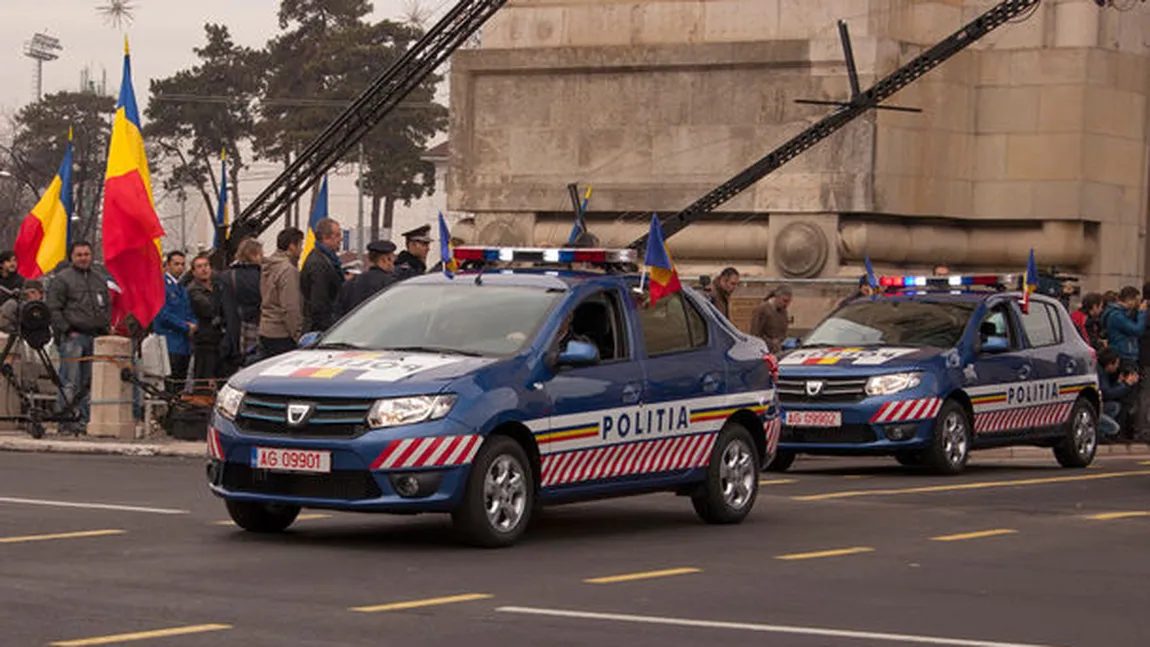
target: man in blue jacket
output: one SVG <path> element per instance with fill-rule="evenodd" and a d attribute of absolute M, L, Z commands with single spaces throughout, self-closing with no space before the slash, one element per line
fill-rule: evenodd
<path fill-rule="evenodd" d="M 165 304 L 155 318 L 154 331 L 165 338 L 168 352 L 171 374 L 167 382 L 168 392 L 175 393 L 182 391 L 189 367 L 191 352 L 190 336 L 197 330 L 187 289 L 179 281 L 185 269 L 186 261 L 185 253 L 174 251 L 167 254 L 165 266 Z"/>
<path fill-rule="evenodd" d="M 1141 300 L 1141 292 L 1133 286 L 1125 286 L 1119 292 L 1117 301 L 1110 303 L 1103 312 L 1101 319 L 1102 325 L 1107 334 L 1108 346 L 1116 351 L 1123 361 L 1137 366 L 1139 361 L 1141 338 L 1146 328 L 1146 319 L 1147 303 Z"/>

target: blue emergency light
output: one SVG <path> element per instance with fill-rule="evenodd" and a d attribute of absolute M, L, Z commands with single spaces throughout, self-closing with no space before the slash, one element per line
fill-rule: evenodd
<path fill-rule="evenodd" d="M 497 247 L 462 246 L 453 249 L 453 258 L 459 261 L 481 261 L 539 263 L 587 263 L 596 264 L 619 263 L 634 263 L 638 257 L 634 249 L 556 248 Z"/>

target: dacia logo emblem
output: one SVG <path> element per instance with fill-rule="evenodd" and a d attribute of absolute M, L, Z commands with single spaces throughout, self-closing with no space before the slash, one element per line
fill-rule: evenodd
<path fill-rule="evenodd" d="M 289 403 L 287 409 L 287 421 L 288 425 L 293 427 L 300 426 L 306 422 L 312 411 L 312 405 L 307 403 Z"/>
<path fill-rule="evenodd" d="M 806 394 L 811 397 L 818 396 L 821 392 L 824 385 L 823 381 L 812 380 L 805 383 Z"/>

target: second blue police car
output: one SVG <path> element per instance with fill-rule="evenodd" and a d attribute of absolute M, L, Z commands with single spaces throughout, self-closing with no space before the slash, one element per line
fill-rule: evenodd
<path fill-rule="evenodd" d="M 749 513 L 756 499 L 760 466 L 773 459 L 780 430 L 775 388 L 777 365 L 762 341 L 740 333 L 698 294 L 686 289 L 648 304 L 638 276 L 586 269 L 546 271 L 522 267 L 470 274 L 420 276 L 398 284 L 366 302 L 302 350 L 269 359 L 239 372 L 220 391 L 208 435 L 209 483 L 239 527 L 260 533 L 287 529 L 303 507 L 390 513 L 448 512 L 468 540 L 482 546 L 508 546 L 520 536 L 538 505 L 662 491 L 690 497 L 698 516 L 710 523 L 736 523 Z M 632 262 L 634 251 L 458 248 L 456 259 L 591 263 Z"/>
<path fill-rule="evenodd" d="M 1051 447 L 1058 462 L 1067 468 L 1090 465 L 1096 452 L 1099 393 L 1094 350 L 1082 340 L 1061 303 L 1039 295 L 1030 296 L 1028 307 L 1019 307 L 1023 295 L 1000 290 L 1006 279 L 994 276 L 954 276 L 945 278 L 883 277 L 883 285 L 892 287 L 888 293 L 849 301 L 823 320 L 797 346 L 780 357 L 779 394 L 785 417 L 779 452 L 768 469 L 785 471 L 800 453 L 832 455 L 893 455 L 902 465 L 924 465 L 942 473 L 958 473 L 965 468 L 970 450 L 1019 444 Z"/>

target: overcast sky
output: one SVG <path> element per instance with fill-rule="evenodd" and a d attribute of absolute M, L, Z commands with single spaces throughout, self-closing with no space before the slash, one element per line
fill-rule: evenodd
<path fill-rule="evenodd" d="M 63 49 L 58 60 L 44 63 L 43 83 L 44 93 L 79 89 L 82 68 L 90 66 L 98 83 L 102 71 L 106 69 L 108 91 L 114 93 L 119 88 L 122 59 L 122 38 L 125 30 L 131 41 L 134 85 L 139 101 L 146 105 L 149 82 L 152 78 L 163 78 L 196 62 L 192 48 L 203 43 L 203 25 L 208 22 L 226 23 L 237 43 L 250 46 L 261 46 L 279 30 L 276 16 L 280 0 L 135 0 L 134 20 L 122 29 L 106 24 L 96 8 L 107 0 L 0 0 L 0 110 L 9 114 L 32 100 L 34 91 L 34 61 L 23 56 L 24 44 L 37 32 L 45 32 L 60 39 Z M 397 18 L 403 15 L 409 0 L 374 0 L 376 17 Z M 421 0 L 437 20 L 453 3 L 449 0 Z"/>

